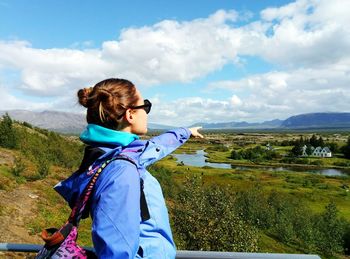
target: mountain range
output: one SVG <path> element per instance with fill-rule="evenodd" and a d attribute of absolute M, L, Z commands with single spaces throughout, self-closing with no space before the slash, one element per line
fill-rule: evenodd
<path fill-rule="evenodd" d="M 335 128 L 350 129 L 350 113 L 342 112 L 325 112 L 323 113 L 311 113 L 292 116 L 284 120 L 277 119 L 261 122 L 251 123 L 243 121 L 239 122 L 204 123 L 195 123 L 189 127 L 201 126 L 205 129 L 297 129 L 326 129 Z M 54 111 L 35 112 L 26 110 L 11 110 L 7 111 L 0 111 L 0 116 L 4 115 L 7 112 L 12 119 L 19 121 L 25 121 L 35 126 L 63 133 L 80 133 L 86 126 L 86 122 L 85 115 L 73 113 Z M 166 125 L 149 123 L 148 126 L 151 130 L 165 130 L 175 127 Z"/>
<path fill-rule="evenodd" d="M 87 125 L 85 115 L 83 114 L 55 111 L 48 111 L 36 112 L 25 110 L 11 110 L 7 111 L 0 111 L 0 116 L 2 116 L 7 112 L 11 118 L 18 121 L 23 122 L 25 121 L 37 127 L 46 129 L 62 133 L 70 133 L 77 134 L 81 132 Z M 164 130 L 173 128 L 175 127 L 160 124 L 148 123 L 148 127 L 151 129 Z"/>

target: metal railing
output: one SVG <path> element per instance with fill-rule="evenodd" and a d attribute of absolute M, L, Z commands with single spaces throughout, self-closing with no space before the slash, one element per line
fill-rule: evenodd
<path fill-rule="evenodd" d="M 254 253 L 232 252 L 223 252 L 201 251 L 181 251 L 177 251 L 176 259 L 180 259 L 200 259 L 198 258 L 205 259 L 265 259 L 269 258 L 276 259 L 319 259 L 321 258 L 317 255 L 293 254 L 288 254 L 266 253 Z M 13 252 L 30 252 L 35 253 L 39 251 L 42 247 L 42 245 L 30 244 L 5 243 L 0 243 L 0 251 Z M 83 247 L 89 250 L 92 250 L 92 248 Z"/>

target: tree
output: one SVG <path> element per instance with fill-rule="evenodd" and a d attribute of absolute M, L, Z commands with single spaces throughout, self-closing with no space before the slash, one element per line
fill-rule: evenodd
<path fill-rule="evenodd" d="M 327 256 L 331 256 L 337 253 L 343 252 L 343 236 L 345 232 L 344 225 L 338 217 L 338 211 L 335 202 L 330 202 L 326 207 L 324 212 L 315 220 L 318 233 L 315 236 L 318 248 Z"/>
<path fill-rule="evenodd" d="M 231 154 L 231 158 L 235 160 L 239 160 L 242 159 L 241 152 L 235 151 L 237 150 L 232 150 Z"/>
<path fill-rule="evenodd" d="M 343 148 L 342 146 L 342 151 L 345 157 L 345 158 L 350 159 L 350 137 L 349 135 L 347 142 L 347 143 Z"/>
<path fill-rule="evenodd" d="M 337 143 L 335 142 L 329 142 L 331 143 L 327 143 L 327 146 L 330 148 L 331 152 L 335 153 L 338 152 L 339 152 L 339 148 Z"/>
<path fill-rule="evenodd" d="M 8 148 L 12 149 L 16 147 L 16 135 L 14 127 L 13 129 L 13 124 L 12 120 L 8 114 L 7 113 L 2 117 L 2 121 L 0 123 L 0 146 L 6 148 Z"/>
<path fill-rule="evenodd" d="M 302 148 L 303 147 L 301 143 L 299 142 L 292 148 L 291 153 L 293 156 L 301 156 L 303 151 Z"/>
<path fill-rule="evenodd" d="M 173 228 L 176 235 L 179 248 L 189 250 L 233 251 L 241 251 L 252 252 L 257 251 L 257 246 L 258 234 L 256 228 L 250 226 L 238 215 L 234 212 L 234 202 L 228 190 L 224 188 L 215 186 L 206 188 L 202 185 L 202 181 L 201 177 L 192 177 L 187 179 L 182 189 L 179 193 L 175 207 L 171 213 L 173 216 Z"/>
<path fill-rule="evenodd" d="M 324 142 L 322 137 L 320 136 L 318 140 L 318 146 L 323 147 L 325 146 Z"/>
<path fill-rule="evenodd" d="M 313 134 L 309 141 L 310 145 L 316 148 L 318 146 L 318 142 L 317 138 L 315 134 Z"/>
<path fill-rule="evenodd" d="M 313 151 L 312 146 L 308 144 L 306 150 L 306 152 L 308 155 L 312 155 Z"/>

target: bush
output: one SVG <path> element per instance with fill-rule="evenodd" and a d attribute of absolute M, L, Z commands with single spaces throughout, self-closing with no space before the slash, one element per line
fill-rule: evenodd
<path fill-rule="evenodd" d="M 180 249 L 191 250 L 231 251 L 241 251 L 252 252 L 257 251 L 257 231 L 254 227 L 250 226 L 237 215 L 234 210 L 234 203 L 227 189 L 215 187 L 209 187 L 205 188 L 202 186 L 200 177 L 192 177 L 187 179 L 182 190 L 179 194 L 172 214 L 174 224 L 173 229 L 179 239 L 177 243 Z"/>
<path fill-rule="evenodd" d="M 45 159 L 40 158 L 37 164 L 38 172 L 39 179 L 42 179 L 46 177 L 47 175 L 48 177 L 50 166 L 49 162 Z"/>
<path fill-rule="evenodd" d="M 21 123 L 23 124 L 22 125 L 28 128 L 31 128 L 32 130 L 33 126 L 31 124 L 25 121 Z"/>
<path fill-rule="evenodd" d="M 14 128 L 13 127 L 13 122 L 9 115 L 6 113 L 2 118 L 1 122 L 0 123 L 0 146 L 6 148 L 13 149 L 15 148 L 17 144 L 16 133 Z"/>
<path fill-rule="evenodd" d="M 237 213 L 239 215 L 251 224 L 258 227 L 263 229 L 267 229 L 272 226 L 271 215 L 271 209 L 267 201 L 266 194 L 261 190 L 260 186 L 256 186 L 250 189 L 236 193 L 235 206 L 235 210 Z"/>
<path fill-rule="evenodd" d="M 350 137 L 349 135 L 347 142 L 347 144 L 341 148 L 342 153 L 343 153 L 345 158 L 350 159 Z"/>
<path fill-rule="evenodd" d="M 14 176 L 18 177 L 22 174 L 26 167 L 25 166 L 25 165 L 20 157 L 15 157 L 14 164 L 10 171 L 11 171 L 11 172 Z"/>
<path fill-rule="evenodd" d="M 275 159 L 280 157 L 280 156 L 276 151 L 272 150 L 268 150 L 260 146 L 257 146 L 253 148 L 243 149 L 238 151 L 234 150 L 231 153 L 230 159 L 231 158 L 237 160 L 245 159 L 250 160 L 254 162 L 261 162 L 265 160 L 270 160 Z"/>
<path fill-rule="evenodd" d="M 174 180 L 172 174 L 174 173 L 169 170 L 163 167 L 160 167 L 156 165 L 151 165 L 148 169 L 152 174 L 159 182 L 162 188 L 163 193 L 166 198 L 174 198 L 174 197 L 178 191 L 179 187 L 177 183 Z"/>
<path fill-rule="evenodd" d="M 328 256 L 331 256 L 337 253 L 343 252 L 343 237 L 345 232 L 344 225 L 337 215 L 339 213 L 334 202 L 330 202 L 326 207 L 324 212 L 320 215 L 316 216 L 315 220 L 315 224 L 317 232 L 315 236 L 316 243 L 319 250 L 324 254 Z"/>
<path fill-rule="evenodd" d="M 217 145 L 212 145 L 205 150 L 212 151 L 226 152 L 229 151 L 228 147 L 224 146 L 226 145 L 220 144 L 215 144 Z"/>

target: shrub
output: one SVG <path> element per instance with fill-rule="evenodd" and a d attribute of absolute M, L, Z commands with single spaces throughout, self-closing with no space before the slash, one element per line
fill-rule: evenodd
<path fill-rule="evenodd" d="M 230 159 L 231 158 L 237 160 L 245 159 L 250 160 L 254 162 L 261 162 L 265 160 L 270 160 L 275 159 L 280 157 L 280 156 L 276 151 L 272 150 L 267 150 L 261 146 L 257 146 L 253 148 L 243 149 L 238 151 L 234 150 L 231 153 Z"/>
<path fill-rule="evenodd" d="M 12 149 L 16 147 L 17 143 L 16 134 L 15 130 L 13 127 L 13 122 L 9 115 L 6 113 L 2 118 L 2 119 L 0 122 L 0 146 L 6 148 Z"/>
<path fill-rule="evenodd" d="M 316 243 L 319 250 L 324 254 L 328 256 L 331 256 L 337 253 L 343 252 L 343 238 L 345 231 L 344 227 L 344 223 L 338 218 L 338 211 L 334 202 L 330 202 L 326 207 L 324 212 L 320 215 L 316 216 L 315 220 L 315 224 L 317 232 L 315 236 Z"/>
<path fill-rule="evenodd" d="M 342 153 L 343 153 L 345 158 L 350 159 L 350 137 L 349 135 L 347 142 L 347 144 L 341 148 Z"/>
<path fill-rule="evenodd" d="M 20 157 L 15 157 L 14 164 L 10 171 L 11 171 L 11 172 L 14 176 L 19 177 L 23 172 L 25 169 L 26 168 L 25 165 Z"/>
<path fill-rule="evenodd" d="M 42 179 L 46 177 L 47 175 L 48 177 L 50 165 L 48 161 L 46 159 L 40 158 L 37 164 L 38 175 L 40 179 Z"/>
<path fill-rule="evenodd" d="M 179 239 L 178 242 L 179 249 L 194 250 L 231 251 L 243 251 L 252 252 L 257 250 L 257 231 L 254 227 L 250 226 L 235 213 L 233 201 L 226 188 L 210 187 L 204 188 L 201 183 L 201 177 L 192 177 L 187 179 L 182 190 L 179 193 L 172 215 L 174 224 L 173 229 Z"/>
<path fill-rule="evenodd" d="M 173 172 L 169 170 L 166 168 L 155 165 L 151 165 L 148 169 L 152 174 L 159 182 L 162 188 L 163 193 L 166 198 L 173 198 L 176 194 L 179 188 L 178 184 L 175 182 L 172 176 Z"/>

